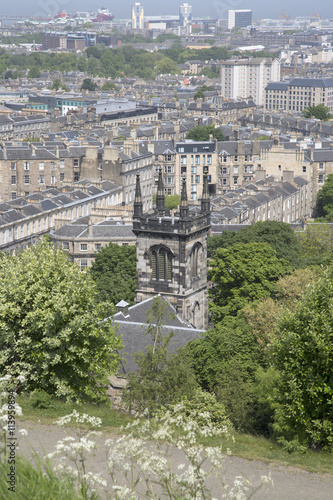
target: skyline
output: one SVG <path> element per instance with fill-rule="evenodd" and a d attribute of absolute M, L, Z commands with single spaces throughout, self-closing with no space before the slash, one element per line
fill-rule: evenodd
<path fill-rule="evenodd" d="M 293 18 L 299 16 L 310 16 L 314 8 L 313 3 L 308 0 L 302 2 L 298 0 L 291 5 L 285 1 L 277 6 L 273 6 L 267 3 L 263 5 L 259 0 L 252 0 L 250 3 L 243 0 L 214 0 L 204 4 L 198 0 L 187 1 L 193 8 L 192 12 L 194 17 L 198 17 L 227 18 L 227 10 L 242 9 L 251 9 L 253 12 L 253 19 L 272 18 L 279 18 L 283 9 Z M 74 13 L 78 11 L 94 11 L 103 6 L 107 8 L 114 14 L 116 18 L 131 18 L 131 6 L 136 2 L 129 0 L 117 5 L 101 0 L 100 5 L 97 5 L 89 0 L 34 0 L 28 4 L 20 0 L 15 0 L 1 7 L 0 16 L 16 15 L 29 16 L 45 16 L 49 15 L 53 16 L 59 12 L 64 10 L 68 13 Z M 145 10 L 145 15 L 177 15 L 182 1 L 171 0 L 166 4 L 149 0 L 140 2 L 143 6 Z M 316 8 L 323 18 L 333 18 L 333 14 L 332 9 L 329 9 L 328 3 L 325 2 Z"/>

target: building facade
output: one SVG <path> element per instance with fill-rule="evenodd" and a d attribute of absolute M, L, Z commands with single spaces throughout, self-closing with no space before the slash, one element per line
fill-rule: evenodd
<path fill-rule="evenodd" d="M 146 214 L 143 210 L 139 176 L 137 176 L 136 196 L 134 204 L 133 231 L 137 238 L 137 302 L 141 302 L 155 295 L 160 294 L 169 300 L 181 317 L 197 328 L 206 329 L 208 324 L 207 267 L 207 238 L 210 227 L 210 205 L 208 191 L 207 176 L 204 182 L 205 186 L 199 214 L 190 214 L 187 199 L 185 179 L 183 184 L 180 211 L 172 217 L 165 207 L 165 199 L 162 172 L 160 170 L 157 194 L 157 207 L 154 213 Z"/>
<path fill-rule="evenodd" d="M 247 9 L 243 9 L 241 10 L 228 10 L 228 30 L 230 30 L 236 27 L 242 28 L 243 27 L 251 26 L 252 22 L 252 10 Z"/>
<path fill-rule="evenodd" d="M 268 83 L 265 89 L 265 108 L 268 110 L 274 110 L 300 112 L 311 106 L 323 105 L 328 108 L 329 112 L 333 113 L 333 78 L 294 78 L 288 82 L 274 82 Z"/>
<path fill-rule="evenodd" d="M 245 99 L 252 98 L 256 105 L 263 105 L 265 101 L 265 90 L 269 82 L 276 82 L 280 80 L 280 62 L 278 59 L 242 57 L 223 61 L 221 65 L 221 89 L 222 97 L 226 99 Z"/>
<path fill-rule="evenodd" d="M 136 2 L 132 7 L 132 13 L 131 17 L 132 21 L 132 29 L 140 29 L 140 30 L 144 29 L 144 9 L 142 5 L 138 2 Z"/>

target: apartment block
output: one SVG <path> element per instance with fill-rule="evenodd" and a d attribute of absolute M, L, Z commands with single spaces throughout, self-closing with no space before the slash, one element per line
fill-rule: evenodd
<path fill-rule="evenodd" d="M 321 104 L 328 108 L 331 113 L 333 112 L 333 78 L 320 78 L 316 79 L 310 78 L 294 78 L 288 82 L 279 82 L 279 81 L 268 83 L 265 89 L 265 108 L 268 110 L 274 110 L 298 112 L 302 111 L 310 106 L 316 106 Z"/>
<path fill-rule="evenodd" d="M 230 30 L 234 28 L 235 27 L 244 27 L 251 26 L 252 22 L 252 10 L 246 9 L 241 9 L 239 10 L 228 10 L 228 29 Z"/>
<path fill-rule="evenodd" d="M 223 61 L 221 65 L 221 91 L 223 99 L 246 99 L 250 98 L 254 101 L 256 105 L 263 105 L 265 101 L 265 90 L 269 82 L 275 82 L 280 80 L 280 63 L 278 59 L 262 58 L 254 58 L 244 57 Z"/>

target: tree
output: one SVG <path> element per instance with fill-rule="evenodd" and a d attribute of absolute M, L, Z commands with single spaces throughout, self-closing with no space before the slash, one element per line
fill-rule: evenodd
<path fill-rule="evenodd" d="M 176 63 L 171 58 L 167 57 L 164 57 L 158 61 L 156 65 L 156 73 L 159 74 L 179 74 L 180 70 Z"/>
<path fill-rule="evenodd" d="M 327 222 L 331 222 L 333 219 L 333 174 L 329 174 L 322 188 L 318 191 L 317 195 L 315 208 L 314 213 L 315 218 L 323 218 Z"/>
<path fill-rule="evenodd" d="M 29 71 L 28 76 L 28 78 L 39 78 L 41 75 L 39 68 L 37 66 L 33 66 Z"/>
<path fill-rule="evenodd" d="M 283 259 L 279 259 L 276 253 L 268 243 L 254 243 L 244 244 L 240 243 L 228 248 L 219 248 L 210 263 L 211 269 L 211 273 L 210 277 L 213 282 L 213 286 L 210 292 L 213 302 L 211 306 L 215 321 L 218 321 L 226 315 L 235 315 L 250 302 L 258 302 L 263 299 L 272 296 L 276 293 L 276 283 L 280 276 L 287 274 L 291 269 L 287 262 Z"/>
<path fill-rule="evenodd" d="M 194 100 L 200 99 L 199 98 L 204 100 L 205 98 L 204 92 L 200 89 L 194 94 L 193 99 L 194 97 Z"/>
<path fill-rule="evenodd" d="M 166 209 L 173 210 L 178 208 L 180 204 L 180 195 L 175 194 L 173 195 L 165 195 L 165 205 Z M 156 204 L 156 194 L 154 194 L 153 197 L 153 203 Z"/>
<path fill-rule="evenodd" d="M 310 106 L 304 110 L 303 110 L 302 114 L 303 114 L 305 118 L 316 118 L 320 120 L 325 121 L 329 120 L 332 116 L 329 112 L 329 109 L 322 104 L 320 104 L 316 106 Z"/>
<path fill-rule="evenodd" d="M 223 134 L 220 129 L 214 127 L 214 125 L 207 125 L 205 126 L 198 126 L 189 131 L 186 136 L 187 139 L 191 139 L 195 141 L 208 141 L 210 135 L 213 135 L 213 137 L 220 141 L 226 140 Z"/>
<path fill-rule="evenodd" d="M 65 91 L 67 91 L 69 90 L 67 86 L 58 78 L 57 78 L 53 81 L 52 88 L 52 89 L 57 90 L 60 88 L 61 88 Z"/>
<path fill-rule="evenodd" d="M 282 258 L 288 261 L 292 268 L 302 267 L 303 261 L 300 253 L 301 249 L 300 243 L 298 237 L 291 228 L 289 224 L 276 221 L 260 221 L 253 225 L 247 227 L 236 233 L 235 231 L 224 231 L 221 235 L 208 238 L 208 256 L 212 258 L 219 247 L 228 248 L 233 245 L 239 243 L 265 242 L 269 244 L 276 252 L 278 258 Z"/>
<path fill-rule="evenodd" d="M 107 301 L 117 304 L 119 301 L 124 300 L 131 304 L 134 304 L 136 284 L 136 246 L 120 246 L 116 244 L 110 243 L 98 252 L 92 265 L 90 271 L 92 277 L 96 283 L 98 292 L 98 299 L 100 302 Z"/>
<path fill-rule="evenodd" d="M 305 229 L 297 232 L 297 234 L 301 247 L 300 253 L 305 262 L 309 265 L 327 265 L 333 260 L 333 226 L 330 224 L 317 222 L 319 223 L 307 223 Z"/>
<path fill-rule="evenodd" d="M 118 88 L 117 86 L 114 82 L 108 81 L 104 83 L 101 89 L 103 91 L 116 90 L 117 92 Z"/>
<path fill-rule="evenodd" d="M 98 305 L 95 300 L 96 292 L 95 286 L 88 273 L 81 273 L 78 267 L 69 261 L 66 254 L 50 245 L 46 239 L 14 256 L 4 253 L 0 260 L 0 370 L 2 374 L 8 373 L 15 377 L 25 373 L 28 390 L 42 389 L 51 394 L 71 398 L 95 397 L 104 393 L 103 385 L 107 380 L 106 376 L 117 369 L 119 361 L 118 351 L 121 347 L 121 341 L 116 337 L 110 320 L 103 320 L 113 312 L 110 304 Z"/>
<path fill-rule="evenodd" d="M 309 287 L 295 312 L 284 316 L 279 325 L 279 337 L 273 347 L 273 365 L 280 373 L 280 383 L 278 389 L 278 395 L 274 402 L 274 429 L 287 440 L 297 440 L 317 448 L 333 449 L 333 443 L 333 327 L 333 289 L 332 285 L 333 277 L 333 267 L 331 266 L 322 278 Z"/>
<path fill-rule="evenodd" d="M 151 336 L 152 344 L 147 347 L 145 353 L 141 352 L 137 353 L 134 358 L 138 365 L 138 371 L 129 373 L 127 377 L 128 383 L 123 395 L 122 400 L 128 408 L 141 414 L 147 410 L 149 419 L 161 408 L 176 403 L 185 397 L 191 397 L 198 387 L 192 371 L 184 356 L 170 353 L 170 343 L 173 333 L 165 335 L 163 331 L 165 312 L 167 304 L 161 297 L 155 297 L 147 318 L 147 335 Z"/>
<path fill-rule="evenodd" d="M 83 84 L 81 86 L 81 90 L 85 90 L 92 91 L 96 90 L 97 86 L 90 78 L 86 78 L 85 80 L 84 78 Z"/>

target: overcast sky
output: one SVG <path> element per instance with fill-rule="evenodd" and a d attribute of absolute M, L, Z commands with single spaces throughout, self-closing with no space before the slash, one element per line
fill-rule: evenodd
<path fill-rule="evenodd" d="M 291 17 L 300 16 L 309 16 L 315 6 L 323 18 L 333 18 L 333 9 L 328 1 L 316 3 L 309 0 L 295 0 L 291 3 L 286 0 L 272 3 L 267 1 L 257 0 L 253 0 L 249 3 L 245 0 L 211 0 L 207 1 L 199 0 L 187 1 L 193 7 L 192 12 L 194 17 L 198 16 L 201 17 L 226 18 L 227 9 L 253 9 L 253 19 L 272 18 L 278 18 L 283 8 Z M 10 1 L 1 1 L 0 15 L 8 15 L 12 14 L 25 15 L 53 15 L 62 10 L 71 13 L 78 11 L 88 11 L 96 9 L 102 5 L 109 9 L 117 18 L 130 18 L 131 6 L 134 2 L 130 0 L 125 0 L 121 2 L 82 0 L 31 0 L 28 2 L 25 0 L 12 0 Z M 178 15 L 179 6 L 182 2 L 175 0 L 162 1 L 160 0 L 143 0 L 140 2 L 144 7 L 146 15 L 152 15 L 165 14 Z"/>

